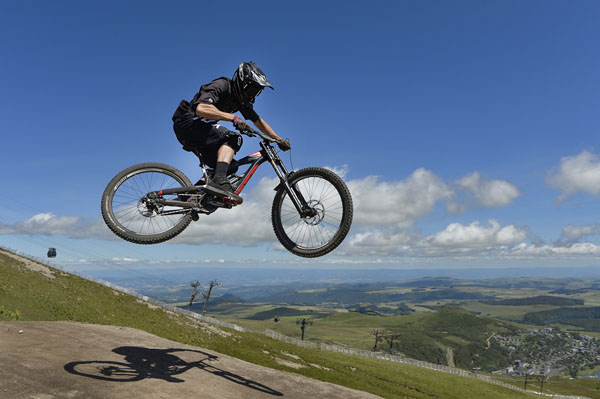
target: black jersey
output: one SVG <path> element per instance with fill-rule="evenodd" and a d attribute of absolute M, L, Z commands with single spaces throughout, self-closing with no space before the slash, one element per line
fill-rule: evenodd
<path fill-rule="evenodd" d="M 212 104 L 218 109 L 223 112 L 234 113 L 238 111 L 242 114 L 244 118 L 255 122 L 261 118 L 258 115 L 254 110 L 252 105 L 244 107 L 241 104 L 233 94 L 231 82 L 229 78 L 223 77 L 214 80 L 207 84 L 201 86 L 199 91 L 194 97 L 191 103 L 192 109 L 194 112 L 198 104 Z"/>

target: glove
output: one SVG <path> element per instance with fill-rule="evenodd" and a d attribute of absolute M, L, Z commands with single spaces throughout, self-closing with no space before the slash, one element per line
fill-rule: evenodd
<path fill-rule="evenodd" d="M 232 122 L 235 128 L 239 131 L 244 131 L 250 129 L 250 127 L 246 122 L 246 121 L 242 119 L 235 115 Z"/>
<path fill-rule="evenodd" d="M 281 140 L 283 141 L 278 141 L 277 144 L 282 151 L 286 151 L 291 149 L 291 145 L 289 141 L 287 140 Z"/>

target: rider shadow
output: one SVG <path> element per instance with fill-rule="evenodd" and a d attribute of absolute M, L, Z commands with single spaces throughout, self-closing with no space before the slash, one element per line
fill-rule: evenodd
<path fill-rule="evenodd" d="M 218 357 L 201 351 L 188 349 L 154 349 L 141 347 L 124 346 L 113 349 L 113 352 L 124 356 L 125 362 L 105 361 L 81 361 L 68 363 L 63 367 L 68 373 L 106 381 L 119 382 L 131 382 L 149 378 L 159 379 L 173 383 L 185 382 L 184 380 L 174 377 L 193 368 L 199 368 L 210 373 L 255 390 L 275 396 L 283 396 L 283 394 L 260 383 L 210 365 L 208 362 L 217 360 Z M 187 362 L 179 357 L 172 354 L 174 352 L 192 352 L 206 356 L 202 360 Z"/>

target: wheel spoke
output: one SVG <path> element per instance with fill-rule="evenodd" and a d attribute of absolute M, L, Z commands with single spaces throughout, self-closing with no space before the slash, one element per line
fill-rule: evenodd
<path fill-rule="evenodd" d="M 318 175 L 304 177 L 293 183 L 308 205 L 315 210 L 316 216 L 301 218 L 287 193 L 283 193 L 279 206 L 279 219 L 285 235 L 299 248 L 311 250 L 317 249 L 326 245 L 333 239 L 341 228 L 344 215 L 344 207 L 341 194 L 336 186 L 326 179 Z"/>
<path fill-rule="evenodd" d="M 147 193 L 169 188 L 180 187 L 184 185 L 168 174 L 156 170 L 142 171 L 127 178 L 115 191 L 113 195 L 112 212 L 118 223 L 128 230 L 139 235 L 154 235 L 166 232 L 176 226 L 186 214 L 184 213 L 176 216 L 170 215 L 161 216 L 160 212 L 176 209 L 176 207 L 162 207 L 156 204 L 154 209 L 148 208 L 148 202 L 141 200 Z M 178 197 L 175 195 L 170 195 L 169 199 Z"/>

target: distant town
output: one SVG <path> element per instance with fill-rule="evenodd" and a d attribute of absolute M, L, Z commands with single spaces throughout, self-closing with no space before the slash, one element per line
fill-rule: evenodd
<path fill-rule="evenodd" d="M 544 376 L 548 378 L 557 376 L 565 370 L 573 379 L 577 376 L 579 371 L 588 368 L 593 368 L 600 365 L 600 349 L 598 340 L 591 336 L 570 332 L 564 332 L 556 328 L 529 328 L 526 332 L 512 336 L 506 336 L 497 334 L 493 336 L 499 345 L 509 351 L 514 364 L 501 370 L 495 370 L 493 374 L 505 374 L 519 376 L 533 375 Z"/>

